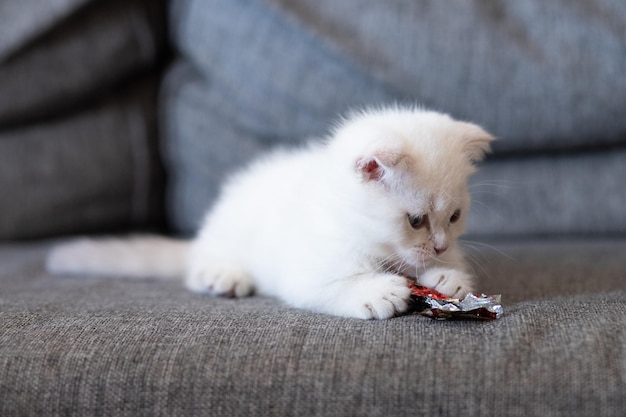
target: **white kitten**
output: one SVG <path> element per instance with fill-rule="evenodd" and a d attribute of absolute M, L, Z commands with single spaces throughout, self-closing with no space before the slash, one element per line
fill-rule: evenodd
<path fill-rule="evenodd" d="M 464 229 L 470 201 L 466 185 L 468 177 L 475 171 L 474 163 L 483 158 L 493 138 L 476 125 L 455 121 L 441 113 L 405 108 L 392 108 L 355 114 L 342 122 L 326 142 L 312 144 L 305 149 L 276 152 L 253 164 L 246 170 L 231 178 L 189 249 L 185 284 L 193 291 L 226 296 L 245 296 L 254 292 L 277 297 L 295 307 L 347 317 L 384 319 L 405 311 L 410 294 L 404 276 L 417 277 L 422 284 L 451 296 L 460 297 L 472 290 L 472 280 L 466 269 L 457 239 Z M 51 254 L 48 265 L 51 271 L 82 273 L 105 272 L 138 276 L 149 272 L 137 262 L 120 263 L 120 256 L 106 258 L 111 248 L 121 243 L 109 242 L 84 242 L 59 248 Z M 144 253 L 143 258 L 154 267 L 162 261 L 161 271 L 148 271 L 155 275 L 173 275 L 182 268 L 175 260 L 154 259 Z M 165 242 L 153 241 L 145 247 L 159 246 L 163 252 Z"/>

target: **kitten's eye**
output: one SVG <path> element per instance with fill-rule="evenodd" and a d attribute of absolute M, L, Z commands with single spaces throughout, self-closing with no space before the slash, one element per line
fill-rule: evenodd
<path fill-rule="evenodd" d="M 458 221 L 460 218 L 461 214 L 461 210 L 459 209 L 457 209 L 453 214 L 450 219 L 450 223 L 454 223 Z"/>
<path fill-rule="evenodd" d="M 414 215 L 408 214 L 408 219 L 410 224 L 413 229 L 418 229 L 425 225 L 426 220 L 426 216 L 424 215 Z"/>

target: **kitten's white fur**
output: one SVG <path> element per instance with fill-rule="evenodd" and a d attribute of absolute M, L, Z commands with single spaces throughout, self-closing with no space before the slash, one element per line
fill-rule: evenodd
<path fill-rule="evenodd" d="M 493 138 L 478 126 L 454 120 L 438 112 L 395 107 L 354 114 L 342 121 L 326 141 L 313 143 L 304 149 L 275 151 L 230 179 L 191 245 L 187 258 L 186 284 L 192 291 L 227 296 L 245 296 L 254 292 L 277 297 L 296 307 L 347 317 L 384 319 L 405 311 L 410 293 L 404 276 L 416 277 L 423 284 L 451 296 L 462 296 L 472 290 L 472 278 L 467 272 L 457 239 L 464 229 L 470 202 L 466 184 L 468 177 L 475 171 L 474 163 L 483 158 Z M 172 243 L 169 251 L 164 240 L 133 240 L 134 251 L 117 250 L 116 256 L 108 248 L 125 244 L 120 241 L 75 243 L 57 248 L 50 256 L 48 266 L 51 271 L 61 273 L 104 273 L 138 276 L 166 276 L 181 273 L 186 250 L 183 243 Z M 423 224 L 413 228 L 408 218 L 422 215 Z M 171 260 L 156 254 L 156 250 L 172 253 Z M 144 261 L 121 261 L 125 257 L 143 257 Z"/>

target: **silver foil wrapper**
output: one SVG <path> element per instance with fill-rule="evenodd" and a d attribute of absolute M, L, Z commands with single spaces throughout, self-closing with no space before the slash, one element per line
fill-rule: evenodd
<path fill-rule="evenodd" d="M 409 312 L 413 314 L 420 314 L 434 319 L 443 320 L 492 320 L 500 318 L 504 312 L 501 303 L 501 295 L 483 295 L 469 294 L 460 300 L 448 297 L 434 290 L 411 283 L 410 286 L 412 290 L 411 303 Z"/>

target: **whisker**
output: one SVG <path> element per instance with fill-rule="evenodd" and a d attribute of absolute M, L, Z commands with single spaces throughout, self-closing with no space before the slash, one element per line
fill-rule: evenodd
<path fill-rule="evenodd" d="M 491 181 L 486 181 L 468 185 L 468 190 L 471 190 L 475 188 L 482 187 L 488 187 L 504 189 L 510 189 L 514 188 L 520 184 L 514 181 L 500 180 L 495 180 Z"/>
<path fill-rule="evenodd" d="M 377 269 L 384 270 L 388 270 L 392 268 L 401 269 L 402 266 L 398 267 L 397 261 L 401 261 L 401 265 L 404 261 L 396 253 L 392 253 L 384 258 L 380 258 L 375 260 L 376 265 Z"/>
<path fill-rule="evenodd" d="M 489 205 L 485 203 L 480 200 L 473 198 L 472 201 L 473 204 L 477 204 L 483 208 L 487 209 L 487 211 L 491 211 L 494 212 L 496 211 Z"/>
<path fill-rule="evenodd" d="M 510 260 L 515 261 L 516 261 L 516 259 L 502 250 L 496 247 L 482 242 L 463 239 L 458 239 L 461 243 L 469 245 L 471 248 L 471 245 L 478 245 L 487 248 L 496 252 Z"/>
<path fill-rule="evenodd" d="M 490 274 L 486 267 L 484 266 L 482 261 L 477 256 L 466 251 L 465 256 L 468 261 L 467 263 L 472 269 L 473 274 L 476 276 L 482 275 L 488 279 L 490 279 Z M 481 274 L 477 273 L 476 267 L 480 270 Z M 476 248 L 470 248 L 476 250 Z"/>
<path fill-rule="evenodd" d="M 419 251 L 420 255 L 422 256 L 422 260 L 421 264 L 424 265 L 424 260 L 426 256 L 435 262 L 441 264 L 445 265 L 450 264 L 454 264 L 454 262 L 446 261 L 439 258 L 426 251 Z"/>
<path fill-rule="evenodd" d="M 492 205 L 485 203 L 479 199 L 473 198 L 472 202 L 477 213 L 480 213 L 481 216 L 486 215 L 494 217 L 501 220 L 503 219 L 503 213 L 495 209 Z"/>

